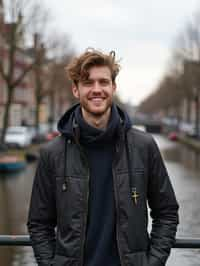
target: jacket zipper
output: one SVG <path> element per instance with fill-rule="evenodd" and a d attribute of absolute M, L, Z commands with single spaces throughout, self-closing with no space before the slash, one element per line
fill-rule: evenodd
<path fill-rule="evenodd" d="M 83 220 L 82 229 L 82 239 L 81 243 L 82 241 L 81 246 L 81 261 L 80 265 L 83 266 L 84 264 L 84 250 L 85 246 L 86 232 L 87 225 L 88 213 L 88 209 L 89 193 L 89 174 L 87 180 L 88 189 L 87 187 L 86 199 L 87 203 L 86 210 Z"/>
<path fill-rule="evenodd" d="M 88 213 L 89 194 L 89 185 L 90 177 L 90 173 L 88 165 L 87 166 L 87 172 L 88 170 L 87 181 L 86 202 L 86 211 L 82 220 L 81 241 L 81 258 L 80 265 L 83 266 L 84 264 L 84 250 L 85 246 L 86 232 L 87 227 Z M 81 152 L 86 162 L 88 162 L 86 155 L 83 150 L 81 146 L 79 146 Z"/>
<path fill-rule="evenodd" d="M 116 188 L 115 181 L 114 181 L 116 178 L 114 171 L 114 169 L 112 169 L 113 177 L 113 184 L 115 197 L 116 209 L 116 219 L 117 217 L 116 221 L 117 219 L 116 224 L 116 236 L 118 249 L 119 253 L 120 261 L 122 266 L 125 266 L 122 258 L 122 254 L 119 242 L 119 221 L 120 223 L 119 218 L 119 206 L 117 194 L 117 190 Z"/>
<path fill-rule="evenodd" d="M 87 204 L 86 205 L 86 211 L 84 216 L 82 220 L 81 240 L 81 255 L 80 266 L 83 266 L 84 260 L 84 249 L 85 245 L 86 231 L 87 225 L 88 211 L 89 193 L 89 188 L 90 172 L 89 170 L 87 157 L 83 150 L 83 149 L 80 144 L 77 144 L 80 150 L 80 151 L 84 158 L 87 163 L 87 173 L 88 171 L 87 179 L 87 183 L 86 200 Z M 63 182 L 62 190 L 65 191 L 67 190 L 67 177 L 64 183 Z M 71 140 L 69 140 L 68 143 L 71 143 Z"/>
<path fill-rule="evenodd" d="M 120 221 L 119 208 L 119 204 L 117 190 L 117 186 L 115 180 L 116 182 L 116 175 L 114 169 L 115 168 L 114 165 L 118 163 L 117 162 L 122 153 L 122 148 L 123 146 L 119 144 L 122 144 L 122 142 L 118 142 L 115 147 L 116 151 L 114 160 L 113 161 L 112 169 L 113 181 L 114 193 L 115 197 L 116 209 L 116 233 L 117 245 L 119 253 L 119 255 L 121 266 L 125 266 L 125 263 L 122 257 L 122 254 L 120 244 L 119 238 L 120 226 Z"/>

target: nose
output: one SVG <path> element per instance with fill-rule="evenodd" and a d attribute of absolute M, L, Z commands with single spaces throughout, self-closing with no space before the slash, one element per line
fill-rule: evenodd
<path fill-rule="evenodd" d="M 98 81 L 95 81 L 93 85 L 93 91 L 95 92 L 99 92 L 101 89 L 101 87 Z"/>

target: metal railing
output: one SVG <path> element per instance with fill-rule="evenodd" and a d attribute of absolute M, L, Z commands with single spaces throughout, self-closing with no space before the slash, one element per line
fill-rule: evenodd
<path fill-rule="evenodd" d="M 0 246 L 31 246 L 31 242 L 29 236 L 27 235 L 0 235 Z M 177 248 L 192 249 L 200 249 L 200 238 L 177 238 L 175 244 L 173 248 Z"/>

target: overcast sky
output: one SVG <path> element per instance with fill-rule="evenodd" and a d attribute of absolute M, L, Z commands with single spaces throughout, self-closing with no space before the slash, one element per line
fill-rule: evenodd
<path fill-rule="evenodd" d="M 45 0 L 47 6 L 52 12 L 54 28 L 56 26 L 58 31 L 67 32 L 72 39 L 72 43 L 78 53 L 82 52 L 88 47 L 98 48 L 107 52 L 115 49 L 117 58 L 121 58 L 121 64 L 122 68 L 118 78 L 118 92 L 123 101 L 129 101 L 134 104 L 137 104 L 155 88 L 161 78 L 166 68 L 176 36 L 183 30 L 186 24 L 200 7 L 199 0 L 170 0 L 166 1 L 160 0 L 76 0 L 71 1 L 63 0 Z"/>

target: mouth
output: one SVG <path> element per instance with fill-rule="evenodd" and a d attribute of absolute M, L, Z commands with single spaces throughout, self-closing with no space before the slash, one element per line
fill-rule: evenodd
<path fill-rule="evenodd" d="M 101 97 L 93 97 L 89 99 L 91 101 L 95 103 L 99 103 L 103 101 L 105 98 Z"/>

